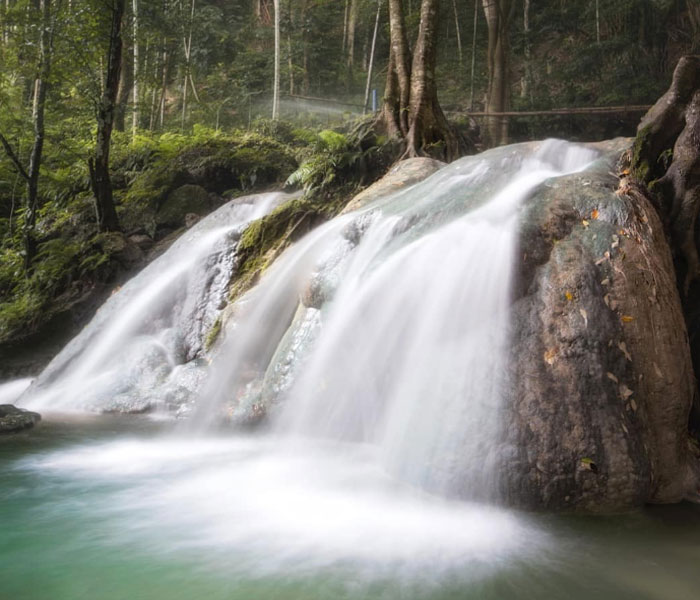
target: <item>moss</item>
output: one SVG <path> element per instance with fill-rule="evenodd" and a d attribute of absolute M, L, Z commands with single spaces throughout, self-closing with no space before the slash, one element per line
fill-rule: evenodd
<path fill-rule="evenodd" d="M 42 312 L 46 303 L 46 299 L 31 289 L 26 289 L 20 294 L 15 296 L 11 301 L 0 303 L 0 340 L 9 339 L 22 329 L 33 328 L 36 323 L 41 320 Z"/>
<path fill-rule="evenodd" d="M 222 320 L 220 316 L 216 320 L 209 331 L 205 339 L 205 349 L 207 352 L 211 349 L 218 338 L 220 334 L 222 327 Z"/>
<path fill-rule="evenodd" d="M 173 145 L 166 139 L 152 152 L 153 158 L 143 170 L 132 175 L 127 188 L 121 195 L 119 216 L 126 230 L 145 229 L 150 235 L 154 235 L 157 224 L 156 214 L 173 191 L 185 185 L 195 185 L 218 195 L 241 193 L 282 181 L 297 165 L 293 150 L 276 140 L 254 133 L 237 133 L 230 136 L 215 136 L 209 139 L 193 138 L 189 143 L 179 140 Z"/>
<path fill-rule="evenodd" d="M 353 196 L 358 188 L 352 184 L 348 184 L 332 191 L 320 192 L 311 192 L 299 198 L 293 199 L 281 205 L 268 215 L 250 224 L 242 234 L 238 247 L 239 266 L 230 286 L 230 299 L 234 300 L 255 284 L 261 274 L 285 248 L 317 225 L 338 215 Z"/>
<path fill-rule="evenodd" d="M 655 162 L 648 156 L 651 150 L 651 124 L 639 130 L 635 139 L 632 150 L 632 155 L 630 169 L 633 176 L 638 182 L 648 183 L 651 177 L 651 162 Z"/>

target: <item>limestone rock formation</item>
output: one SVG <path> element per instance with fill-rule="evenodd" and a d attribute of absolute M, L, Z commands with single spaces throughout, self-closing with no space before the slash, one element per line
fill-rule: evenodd
<path fill-rule="evenodd" d="M 381 197 L 398 191 L 408 186 L 422 181 L 446 165 L 442 162 L 428 157 L 417 157 L 400 161 L 390 169 L 386 175 L 353 198 L 342 212 L 347 213 L 363 207 L 369 202 Z"/>
<path fill-rule="evenodd" d="M 622 139 L 618 148 L 587 171 L 561 178 L 541 190 L 525 209 L 514 306 L 511 386 L 508 395 L 508 449 L 503 481 L 512 504 L 541 508 L 596 510 L 611 510 L 652 502 L 675 502 L 692 493 L 697 486 L 687 445 L 687 426 L 694 385 L 687 335 L 670 252 L 659 216 L 643 194 L 618 188 L 618 179 L 610 172 L 625 143 Z"/>

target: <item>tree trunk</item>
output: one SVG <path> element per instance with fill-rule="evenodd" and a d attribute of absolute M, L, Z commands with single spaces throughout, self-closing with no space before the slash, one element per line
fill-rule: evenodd
<path fill-rule="evenodd" d="M 482 0 L 488 28 L 488 42 L 487 61 L 489 74 L 486 107 L 486 112 L 505 112 L 509 106 L 510 96 L 508 31 L 513 4 L 512 0 Z M 496 146 L 508 143 L 508 117 L 489 117 L 487 121 L 487 135 L 490 145 Z"/>
<path fill-rule="evenodd" d="M 288 59 L 289 81 L 289 94 L 293 96 L 295 92 L 295 84 L 294 73 L 293 54 L 292 33 L 293 25 L 292 0 L 288 0 L 287 5 L 287 14 L 288 18 L 287 25 L 287 51 Z"/>
<path fill-rule="evenodd" d="M 439 105 L 435 77 L 435 70 L 437 54 L 437 31 L 439 12 L 439 0 L 421 0 L 419 31 L 412 60 L 407 40 L 401 0 L 389 0 L 391 50 L 382 112 L 377 123 L 383 127 L 389 136 L 404 139 L 406 143 L 405 157 L 410 157 L 429 152 L 447 160 L 456 159 L 460 150 L 460 140 L 449 125 Z"/>
<path fill-rule="evenodd" d="M 272 119 L 276 121 L 279 117 L 280 73 L 280 4 L 279 0 L 274 0 L 274 71 L 273 96 Z"/>
<path fill-rule="evenodd" d="M 113 199 L 113 193 L 109 170 L 109 160 L 112 134 L 120 76 L 122 53 L 122 24 L 126 0 L 113 0 L 111 24 L 105 88 L 97 107 L 97 138 L 94 158 L 89 161 L 91 181 L 95 200 L 98 227 L 100 231 L 112 231 L 120 229 Z"/>
<path fill-rule="evenodd" d="M 418 37 L 414 52 L 412 65 L 409 114 L 410 127 L 407 137 L 407 156 L 418 156 L 427 146 L 444 145 L 440 155 L 449 160 L 456 158 L 459 153 L 459 145 L 457 137 L 449 125 L 438 102 L 435 72 L 437 53 L 437 35 L 439 11 L 439 0 L 423 0 L 421 6 L 421 16 Z"/>
<path fill-rule="evenodd" d="M 182 94 L 182 103 L 181 126 L 182 131 L 184 132 L 186 123 L 187 105 L 187 95 L 188 85 L 191 85 L 193 92 L 196 98 L 196 91 L 191 74 L 191 58 L 192 46 L 193 26 L 196 4 L 196 0 L 192 0 L 190 12 L 188 33 L 183 38 L 185 61 Z"/>
<path fill-rule="evenodd" d="M 474 0 L 474 11 L 473 22 L 472 43 L 471 64 L 470 73 L 470 97 L 469 101 L 470 111 L 473 111 L 474 107 L 474 94 L 475 72 L 476 57 L 477 37 L 478 12 L 479 0 Z"/>
<path fill-rule="evenodd" d="M 139 79 L 140 75 L 139 68 L 140 68 L 139 59 L 140 50 L 139 43 L 139 0 L 132 0 L 133 20 L 133 100 L 132 123 L 132 137 L 136 136 L 139 125 L 139 108 L 140 98 Z M 146 51 L 148 54 L 148 47 Z"/>
<path fill-rule="evenodd" d="M 457 0 L 452 0 L 455 23 L 457 45 L 458 47 L 458 55 L 460 66 L 462 65 L 463 61 L 463 53 L 461 37 L 461 30 L 459 18 L 459 14 L 457 4 Z"/>
<path fill-rule="evenodd" d="M 523 7 L 523 20 L 524 42 L 524 72 L 521 81 L 521 96 L 524 100 L 529 97 L 531 93 L 532 70 L 531 57 L 530 26 L 530 10 L 531 0 L 524 0 Z"/>
<path fill-rule="evenodd" d="M 349 10 L 347 30 L 347 53 L 346 57 L 347 75 L 347 85 L 348 91 L 350 91 L 354 83 L 355 40 L 356 36 L 358 9 L 358 0 L 351 0 Z"/>
<path fill-rule="evenodd" d="M 383 0 L 377 0 L 377 11 L 371 45 L 370 55 L 368 63 L 367 76 L 363 108 L 363 113 L 366 112 L 369 100 L 374 63 L 376 45 L 380 21 L 382 4 Z"/>
<path fill-rule="evenodd" d="M 0 133 L 0 142 L 19 173 L 25 180 L 27 188 L 27 201 L 24 230 L 25 270 L 29 271 L 36 252 L 36 242 L 34 236 L 38 206 L 38 186 L 45 139 L 45 127 L 44 120 L 48 83 L 51 72 L 53 41 L 56 23 L 56 13 L 60 7 L 60 0 L 52 15 L 52 0 L 40 0 L 38 7 L 41 12 L 41 26 L 38 43 L 39 49 L 39 58 L 34 86 L 34 90 L 32 106 L 32 118 L 34 133 L 34 139 L 27 169 L 22 164 L 18 155 L 6 139 Z"/>
<path fill-rule="evenodd" d="M 408 43 L 403 10 L 402 0 L 389 0 L 389 8 L 391 51 L 393 58 L 392 68 L 395 70 L 397 82 L 396 94 L 388 97 L 394 102 L 398 102 L 398 106 L 391 107 L 391 113 L 398 116 L 398 126 L 403 138 L 407 135 L 409 130 L 408 111 L 410 99 L 410 81 L 411 77 L 410 54 Z"/>
<path fill-rule="evenodd" d="M 307 0 L 301 0 L 300 17 L 302 32 L 302 69 L 303 73 L 302 84 L 302 90 L 304 95 L 308 95 L 310 91 L 309 57 L 309 55 L 307 28 Z"/>
<path fill-rule="evenodd" d="M 128 47 L 123 43 L 120 73 L 119 87 L 117 97 L 115 111 L 114 127 L 117 131 L 124 132 L 126 128 L 126 115 L 133 88 L 133 77 L 132 62 L 129 55 Z"/>

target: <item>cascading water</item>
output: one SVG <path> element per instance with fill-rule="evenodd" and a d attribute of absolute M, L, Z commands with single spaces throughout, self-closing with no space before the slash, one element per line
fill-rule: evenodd
<path fill-rule="evenodd" d="M 207 425 L 220 416 L 222 401 L 231 416 L 247 420 L 271 411 L 277 433 L 364 443 L 376 448 L 385 467 L 402 479 L 441 494 L 473 498 L 493 498 L 502 409 L 499 389 L 508 367 L 504 362 L 512 265 L 517 245 L 518 208 L 523 200 L 548 179 L 582 169 L 596 157 L 595 150 L 551 140 L 532 151 L 532 146 L 512 147 L 457 161 L 422 183 L 323 226 L 283 255 L 260 284 L 240 301 L 223 347 L 216 359 L 211 379 L 195 416 Z"/>
<path fill-rule="evenodd" d="M 18 456 L 0 471 L 0 503 L 8 501 L 0 537 L 0 563 L 10 565 L 13 576 L 2 585 L 14 599 L 31 598 L 35 589 L 50 589 L 52 599 L 75 600 L 76 580 L 99 597 L 235 598 L 382 597 L 429 598 L 519 596 L 523 585 L 542 591 L 541 581 L 532 581 L 533 567 L 556 578 L 559 555 L 548 529 L 521 514 L 471 501 L 495 498 L 503 411 L 500 390 L 509 368 L 503 351 L 508 342 L 509 303 L 514 259 L 517 253 L 519 205 L 551 178 L 582 169 L 596 157 L 594 150 L 551 141 L 497 149 L 455 162 L 419 184 L 332 220 L 287 249 L 264 274 L 258 285 L 229 307 L 220 339 L 209 353 L 213 365 L 199 359 L 203 336 L 219 314 L 234 261 L 236 235 L 246 222 L 270 209 L 282 196 L 262 196 L 254 205 L 230 205 L 192 229 L 171 250 L 113 296 L 86 329 L 52 363 L 20 401 L 24 406 L 59 409 L 135 409 L 156 404 L 183 406 L 172 397 L 199 395 L 185 426 L 201 433 L 156 435 L 150 429 L 168 424 L 129 419 L 126 432 L 114 434 L 120 419 L 111 417 L 105 434 L 100 421 L 80 421 L 80 436 Z M 254 435 L 211 427 L 227 419 L 245 423 L 265 417 L 271 428 Z M 589 597 L 587 570 L 601 574 L 601 565 L 583 567 L 579 556 L 570 559 L 580 597 Z M 51 435 L 52 420 L 47 418 L 35 435 Z M 33 564 L 72 566 L 37 571 Z"/>
<path fill-rule="evenodd" d="M 160 406 L 179 407 L 197 387 L 203 375 L 195 358 L 201 352 L 204 340 L 226 300 L 226 288 L 231 276 L 237 239 L 247 224 L 265 214 L 290 196 L 279 193 L 270 193 L 240 198 L 229 202 L 191 228 L 164 253 L 125 285 L 104 304 L 93 319 L 49 365 L 21 400 L 21 404 L 37 410 L 65 411 L 69 410 L 138 411 Z"/>

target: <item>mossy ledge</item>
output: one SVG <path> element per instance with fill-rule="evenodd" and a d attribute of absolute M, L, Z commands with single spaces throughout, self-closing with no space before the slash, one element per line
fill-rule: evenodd
<path fill-rule="evenodd" d="M 230 301 L 235 300 L 257 283 L 260 275 L 281 253 L 284 249 L 320 224 L 338 215 L 359 189 L 356 183 L 348 183 L 333 190 L 310 192 L 298 198 L 291 199 L 278 207 L 268 215 L 250 224 L 243 233 L 238 246 L 238 267 L 230 285 Z"/>

